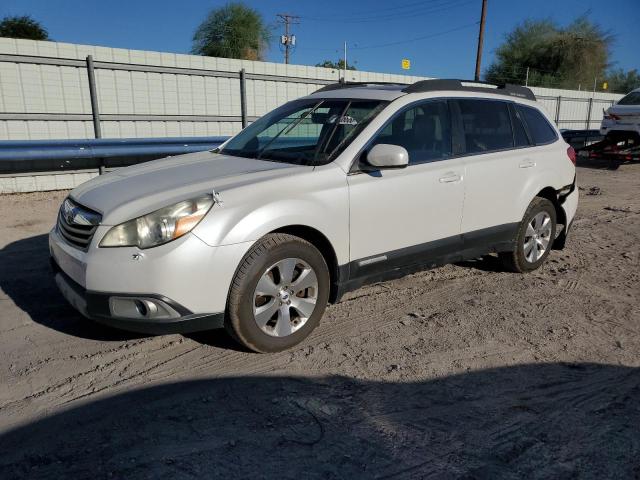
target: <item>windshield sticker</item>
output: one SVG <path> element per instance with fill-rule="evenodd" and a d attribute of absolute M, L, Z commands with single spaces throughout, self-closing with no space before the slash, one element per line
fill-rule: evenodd
<path fill-rule="evenodd" d="M 332 115 L 327 122 L 328 124 L 332 124 L 337 122 L 340 125 L 357 125 L 358 123 L 356 119 L 352 117 L 347 115 L 339 117 L 338 115 Z"/>

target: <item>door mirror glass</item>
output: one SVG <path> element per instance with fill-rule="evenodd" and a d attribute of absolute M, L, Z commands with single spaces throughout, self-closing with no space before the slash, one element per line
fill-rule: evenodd
<path fill-rule="evenodd" d="M 379 169 L 403 168 L 407 166 L 409 161 L 409 155 L 406 149 L 402 146 L 386 144 L 377 144 L 369 151 L 366 157 L 366 160 L 368 164 Z"/>

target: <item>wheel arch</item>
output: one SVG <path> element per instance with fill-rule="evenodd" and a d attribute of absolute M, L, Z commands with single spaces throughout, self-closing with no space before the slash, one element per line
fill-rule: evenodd
<path fill-rule="evenodd" d="M 331 303 L 336 302 L 338 295 L 338 285 L 341 280 L 341 275 L 336 252 L 330 240 L 320 231 L 313 227 L 306 225 L 297 224 L 284 226 L 268 233 L 283 233 L 292 235 L 304 239 L 313 245 L 321 253 L 325 260 L 329 269 L 331 290 L 330 289 L 329 302 Z"/>
<path fill-rule="evenodd" d="M 545 187 L 535 196 L 547 199 L 554 205 L 556 216 L 556 224 L 560 224 L 563 225 L 563 230 L 554 240 L 552 248 L 555 249 L 560 249 L 564 247 L 564 241 L 567 224 L 566 214 L 558 199 L 558 192 L 552 187 Z"/>

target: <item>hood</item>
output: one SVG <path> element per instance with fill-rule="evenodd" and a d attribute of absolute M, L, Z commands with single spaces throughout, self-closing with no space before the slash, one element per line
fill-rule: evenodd
<path fill-rule="evenodd" d="M 224 191 L 237 186 L 265 181 L 271 178 L 289 175 L 295 171 L 313 169 L 311 167 L 216 154 L 207 151 L 172 157 L 119 169 L 108 174 L 97 177 L 81 185 L 72 191 L 70 196 L 79 203 L 101 213 L 103 217 L 101 223 L 105 225 L 115 225 L 180 201 L 206 193 L 210 193 L 215 189 L 224 200 Z"/>

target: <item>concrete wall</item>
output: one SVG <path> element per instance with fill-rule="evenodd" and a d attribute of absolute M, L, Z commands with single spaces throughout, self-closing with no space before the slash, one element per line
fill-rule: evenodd
<path fill-rule="evenodd" d="M 234 78 L 102 69 L 96 69 L 96 79 L 100 112 L 105 119 L 112 115 L 125 115 L 133 117 L 125 121 L 102 120 L 103 137 L 138 137 L 232 135 L 241 129 L 239 80 Z M 18 63 L 5 56 L 0 61 L 0 114 L 5 114 L 0 121 L 0 140 L 93 138 L 93 128 L 90 119 L 68 119 L 42 120 L 43 114 L 90 115 L 91 109 L 86 69 L 70 66 Z M 260 74 L 295 78 L 296 82 L 247 79 L 247 113 L 250 118 L 260 116 L 287 101 L 309 94 L 327 82 L 338 81 L 337 70 L 305 66 L 121 49 L 81 45 L 0 38 L 0 55 L 22 55 L 83 60 L 91 54 L 96 62 L 112 62 L 148 66 L 175 67 L 231 73 L 235 75 L 243 68 L 249 74 Z M 349 81 L 418 81 L 420 77 L 364 72 L 349 72 Z M 180 116 L 184 118 L 171 121 L 149 119 L 155 116 Z M 22 114 L 19 120 L 9 118 L 8 114 Z M 228 118 L 207 120 L 203 116 Z"/>
<path fill-rule="evenodd" d="M 341 73 L 336 70 L 307 66 L 111 48 L 94 46 L 0 38 L 0 140 L 33 140 L 94 138 L 87 72 L 84 61 L 91 54 L 98 67 L 95 72 L 103 138 L 202 136 L 233 135 L 241 129 L 241 114 L 239 70 L 246 70 L 247 117 L 251 120 L 290 100 L 309 94 L 325 84 L 337 81 Z M 541 88 L 531 88 L 561 128 L 598 128 L 603 110 L 622 95 Z M 0 193 L 71 188 L 96 175 L 96 171 L 0 175 Z M 410 83 L 427 78 L 371 72 L 349 71 L 347 79 L 351 81 L 378 81 Z M 592 96 L 591 121 L 587 122 L 589 100 Z M 256 79 L 256 74 L 269 77 Z"/>
<path fill-rule="evenodd" d="M 256 74 L 289 77 L 296 81 L 247 79 L 247 113 L 249 117 L 257 117 L 289 100 L 311 93 L 322 85 L 317 82 L 337 81 L 339 74 L 336 70 L 315 67 L 111 48 L 94 46 L 0 38 L 0 140 L 92 138 L 94 134 L 90 116 L 91 110 L 86 68 L 76 66 L 59 66 L 40 63 L 19 63 L 10 56 L 32 56 L 83 61 L 90 54 L 96 62 L 110 62 L 140 66 L 176 67 L 236 74 L 243 68 L 249 75 Z M 100 112 L 103 117 L 102 130 L 104 138 L 182 136 L 232 135 L 240 129 L 240 108 L 239 79 L 232 78 L 100 68 L 95 71 Z M 532 88 L 552 115 L 556 110 L 557 97 L 562 96 L 559 123 L 562 128 L 585 128 L 590 92 L 539 88 Z M 370 72 L 350 71 L 347 79 L 353 81 L 395 81 L 408 83 L 427 78 Z M 602 109 L 622 96 L 597 92 L 594 97 L 591 126 L 596 127 L 600 123 Z M 110 120 L 114 116 L 126 116 L 126 119 Z"/>
<path fill-rule="evenodd" d="M 531 87 L 539 101 L 552 115 L 555 119 L 557 114 L 559 128 L 574 129 L 599 128 L 603 115 L 603 108 L 606 109 L 618 100 L 624 96 L 620 94 L 616 94 L 599 92 L 594 93 L 587 91 L 566 90 L 535 87 Z M 592 99 L 592 104 L 589 123 L 587 120 L 589 113 L 589 100 Z M 558 100 L 561 108 L 557 110 Z"/>

